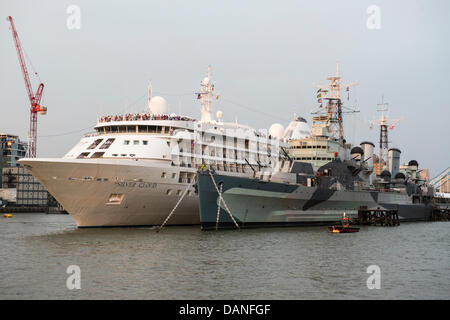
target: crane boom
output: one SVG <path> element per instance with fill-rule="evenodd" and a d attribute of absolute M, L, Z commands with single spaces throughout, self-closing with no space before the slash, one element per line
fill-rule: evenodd
<path fill-rule="evenodd" d="M 8 15 L 7 19 L 10 23 L 13 37 L 22 73 L 24 79 L 27 92 L 30 103 L 30 127 L 29 127 L 27 155 L 28 157 L 32 158 L 36 157 L 37 128 L 37 112 L 45 114 L 47 109 L 39 105 L 41 100 L 44 87 L 44 83 L 40 83 L 35 95 L 33 92 L 32 87 L 28 71 L 26 65 L 22 50 L 22 48 L 12 17 Z"/>

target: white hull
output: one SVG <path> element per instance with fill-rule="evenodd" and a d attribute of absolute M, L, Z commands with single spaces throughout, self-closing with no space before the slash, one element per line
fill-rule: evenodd
<path fill-rule="evenodd" d="M 19 162 L 28 167 L 31 172 L 38 180 L 55 198 L 74 219 L 78 227 L 148 226 L 161 225 L 180 198 L 180 194 L 188 187 L 189 183 L 178 182 L 179 172 L 196 172 L 193 168 L 176 167 L 168 165 L 166 161 L 141 160 L 137 161 L 132 160 L 60 159 L 23 159 Z M 167 225 L 188 225 L 199 224 L 199 206 L 198 197 L 191 186 L 188 192 L 169 221 Z M 121 204 L 112 204 L 108 203 L 111 194 L 124 194 Z M 166 177 L 161 177 L 164 171 Z M 168 189 L 173 191 L 168 195 Z"/>

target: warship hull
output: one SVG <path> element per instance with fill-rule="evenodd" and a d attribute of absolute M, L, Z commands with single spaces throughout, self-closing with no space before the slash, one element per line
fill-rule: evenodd
<path fill-rule="evenodd" d="M 412 198 L 406 194 L 391 192 L 367 191 L 343 191 L 283 183 L 263 181 L 259 179 L 253 179 L 227 176 L 217 174 L 197 173 L 197 185 L 200 202 L 200 221 L 202 229 L 226 228 L 236 228 L 236 223 L 242 228 L 251 227 L 312 225 L 326 225 L 340 221 L 344 213 L 350 218 L 358 218 L 358 209 L 397 209 L 400 221 L 423 221 L 430 220 L 432 209 L 430 205 L 419 203 L 412 203 Z M 218 191 L 221 187 L 223 201 L 219 201 L 219 195 Z"/>

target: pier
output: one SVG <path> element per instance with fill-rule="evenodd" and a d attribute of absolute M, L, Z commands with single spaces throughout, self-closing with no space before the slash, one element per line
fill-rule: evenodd
<path fill-rule="evenodd" d="M 358 213 L 357 224 L 362 225 L 378 226 L 376 225 L 384 226 L 400 226 L 400 221 L 398 215 L 398 209 L 375 209 L 359 208 Z"/>
<path fill-rule="evenodd" d="M 432 209 L 431 218 L 432 221 L 450 221 L 450 212 L 449 205 L 441 204 L 442 205 L 439 204 L 435 205 L 434 205 Z"/>

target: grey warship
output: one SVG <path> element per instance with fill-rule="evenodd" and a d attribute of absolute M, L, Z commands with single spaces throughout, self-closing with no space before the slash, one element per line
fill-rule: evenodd
<path fill-rule="evenodd" d="M 200 201 L 200 220 L 202 229 L 266 226 L 320 225 L 338 222 L 344 213 L 350 218 L 357 218 L 359 210 L 396 210 L 400 221 L 422 221 L 429 220 L 432 214 L 432 209 L 434 190 L 421 176 L 418 162 L 414 159 L 400 166 L 400 149 L 388 147 L 388 129 L 392 129 L 397 121 L 390 121 L 385 115 L 386 103 L 380 104 L 382 113 L 381 118 L 377 123 L 380 128 L 380 151 L 378 156 L 374 154 L 375 144 L 367 141 L 353 147 L 344 139 L 343 116 L 350 108 L 344 108 L 341 98 L 341 78 L 337 69 L 336 74 L 327 78 L 330 82 L 329 87 L 318 87 L 317 96 L 320 110 L 314 113 L 312 126 L 309 133 L 305 133 L 307 126 L 305 119 L 296 117 L 286 130 L 280 129 L 280 125 L 274 126 L 270 133 L 281 141 L 288 141 L 289 150 L 281 148 L 276 170 L 269 172 L 252 165 L 253 177 L 238 177 L 215 173 L 213 166 L 197 173 L 197 190 Z"/>
<path fill-rule="evenodd" d="M 349 218 L 357 218 L 359 209 L 376 209 L 397 210 L 400 221 L 425 221 L 431 219 L 432 205 L 432 194 L 430 189 L 423 188 L 411 181 L 407 181 L 403 173 L 399 173 L 392 179 L 386 172 L 380 180 L 380 185 L 376 188 L 359 188 L 360 181 L 347 164 L 338 159 L 323 166 L 314 174 L 311 164 L 295 162 L 292 166 L 290 172 L 269 177 L 242 178 L 218 174 L 209 170 L 197 173 L 197 185 L 200 202 L 200 220 L 202 229 L 227 228 L 234 228 L 236 223 L 241 227 L 312 225 L 323 225 L 338 222 L 345 212 Z M 416 163 L 412 160 L 411 167 L 415 167 Z M 224 201 L 219 201 L 219 192 Z"/>

